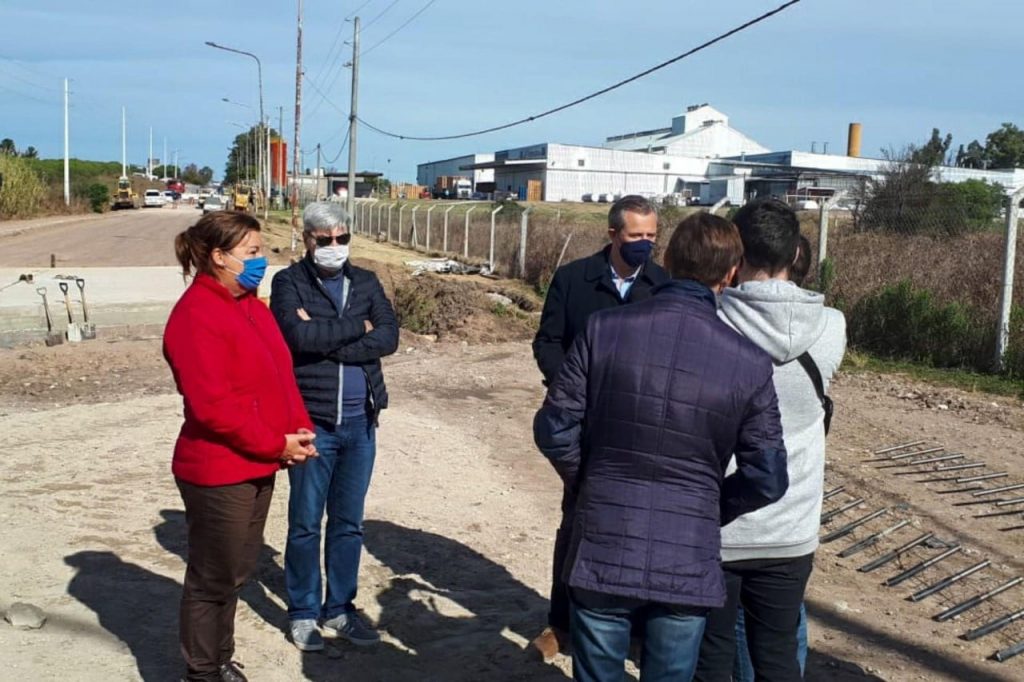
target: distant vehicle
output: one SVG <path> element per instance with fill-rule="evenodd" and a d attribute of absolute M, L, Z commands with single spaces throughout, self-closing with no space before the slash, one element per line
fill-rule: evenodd
<path fill-rule="evenodd" d="M 203 204 L 202 209 L 204 215 L 211 212 L 225 210 L 224 202 L 219 195 L 212 194 L 207 196 Z"/>
<path fill-rule="evenodd" d="M 151 189 L 145 191 L 143 202 L 143 207 L 161 207 L 167 202 L 160 190 Z"/>
<path fill-rule="evenodd" d="M 820 206 L 815 200 L 811 199 L 804 200 L 798 200 L 795 205 L 795 209 L 799 211 L 802 210 L 819 210 Z"/>
<path fill-rule="evenodd" d="M 137 197 L 132 188 L 130 179 L 125 176 L 121 176 L 118 181 L 118 185 L 112 201 L 112 210 L 125 209 L 137 209 Z"/>
<path fill-rule="evenodd" d="M 471 198 L 473 192 L 472 181 L 468 178 L 460 176 L 438 176 L 436 180 L 432 193 L 434 198 L 443 199 L 458 199 L 463 200 Z"/>
<path fill-rule="evenodd" d="M 171 190 L 165 190 L 161 193 L 165 200 L 165 203 L 169 203 L 180 199 L 180 194 L 177 193 Z"/>
<path fill-rule="evenodd" d="M 179 179 L 168 179 L 166 183 L 166 187 L 167 189 L 177 193 L 179 196 L 185 192 L 185 184 Z"/>

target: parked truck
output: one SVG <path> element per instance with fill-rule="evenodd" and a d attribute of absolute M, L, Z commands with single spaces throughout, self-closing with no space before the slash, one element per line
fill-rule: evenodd
<path fill-rule="evenodd" d="M 471 179 L 460 176 L 437 176 L 433 190 L 433 194 L 434 198 L 443 199 L 470 199 L 473 191 Z"/>

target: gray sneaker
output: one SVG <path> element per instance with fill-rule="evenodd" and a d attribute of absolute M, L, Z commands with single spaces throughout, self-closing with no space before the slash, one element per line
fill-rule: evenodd
<path fill-rule="evenodd" d="M 359 646 L 370 646 L 380 642 L 380 634 L 368 625 L 357 612 L 350 612 L 341 614 L 323 622 L 321 626 L 325 636 L 335 638 L 344 638 L 353 644 Z"/>
<path fill-rule="evenodd" d="M 314 651 L 322 651 L 324 648 L 324 642 L 314 619 L 298 619 L 290 622 L 290 635 L 293 643 L 299 650 L 307 652 Z"/>

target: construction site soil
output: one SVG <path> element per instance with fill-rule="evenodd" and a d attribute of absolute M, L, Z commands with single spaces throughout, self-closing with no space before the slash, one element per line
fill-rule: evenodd
<path fill-rule="evenodd" d="M 364 650 L 332 642 L 323 654 L 300 654 L 285 639 L 282 562 L 286 523 L 287 477 L 280 476 L 266 533 L 266 548 L 255 582 L 244 590 L 238 618 L 237 654 L 254 680 L 336 679 L 396 681 L 567 680 L 571 662 L 564 656 L 550 665 L 531 659 L 525 645 L 544 626 L 551 547 L 559 513 L 560 483 L 532 444 L 531 419 L 544 394 L 529 346 L 538 300 L 519 284 L 476 277 L 412 276 L 402 262 L 410 253 L 376 244 L 360 248 L 361 263 L 377 271 L 407 324 L 399 351 L 384 363 L 392 404 L 380 422 L 377 467 L 368 500 L 365 555 L 357 604 L 386 632 L 381 646 Z M 8 459 L 0 477 L 0 542 L 5 564 L 0 576 L 0 610 L 20 600 L 43 607 L 50 619 L 42 630 L 22 631 L 0 624 L 0 667 L 16 679 L 175 679 L 180 667 L 176 643 L 177 602 L 184 568 L 184 512 L 168 468 L 182 407 L 162 357 L 158 331 L 145 331 L 73 345 L 0 350 L 0 426 Z M 864 499 L 823 526 L 823 535 L 884 506 L 888 513 L 819 548 L 807 596 L 810 630 L 809 680 L 1018 680 L 1024 678 L 1024 656 L 999 664 L 988 657 L 1024 637 L 1020 621 L 974 642 L 957 638 L 968 630 L 1024 606 L 1024 588 L 1018 586 L 945 623 L 931 619 L 944 609 L 1024 573 L 1024 505 L 996 507 L 994 501 L 1024 495 L 1024 491 L 973 497 L 966 485 L 922 479 L 1007 472 L 1008 476 L 979 484 L 987 488 L 1024 482 L 1024 405 L 1016 399 L 938 388 L 899 375 L 841 374 L 831 388 L 837 411 L 828 443 L 826 489 L 845 488 L 824 503 L 827 512 Z M 919 458 L 879 461 L 875 449 L 920 440 L 919 449 L 940 448 L 985 466 L 946 475 L 925 472 L 936 465 L 896 466 Z M 910 603 L 907 595 L 986 558 L 992 565 L 928 599 Z M 882 581 L 959 542 L 961 551 L 893 588 Z M 869 573 L 856 569 L 927 531 L 936 539 Z M 854 557 L 838 558 L 838 551 L 903 519 L 910 524 Z"/>

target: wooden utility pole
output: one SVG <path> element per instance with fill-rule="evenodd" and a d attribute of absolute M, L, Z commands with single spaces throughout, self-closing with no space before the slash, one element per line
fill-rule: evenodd
<path fill-rule="evenodd" d="M 300 167 L 301 116 L 302 68 L 302 30 L 303 4 L 302 0 L 298 0 L 297 23 L 297 45 L 294 136 L 293 145 L 293 178 L 291 194 L 291 223 L 292 227 L 291 244 L 291 252 L 295 252 L 298 239 L 298 195 L 297 186 L 299 181 Z"/>

